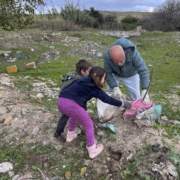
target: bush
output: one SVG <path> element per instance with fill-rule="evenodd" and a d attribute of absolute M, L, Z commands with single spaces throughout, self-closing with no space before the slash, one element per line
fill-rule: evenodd
<path fill-rule="evenodd" d="M 104 22 L 103 29 L 109 29 L 113 30 L 116 29 L 120 29 L 120 25 L 117 20 L 117 17 L 113 15 L 108 15 L 104 16 Z"/>
<path fill-rule="evenodd" d="M 62 16 L 64 20 L 69 21 L 76 23 L 79 23 L 80 13 L 81 13 L 79 7 L 75 5 L 74 4 L 72 1 L 68 0 L 65 5 L 64 8 L 61 9 L 61 16 Z"/>
<path fill-rule="evenodd" d="M 34 24 L 31 26 L 34 28 L 38 28 L 44 30 L 61 31 L 61 30 L 63 31 L 78 30 L 81 28 L 76 24 L 75 24 L 71 21 L 65 21 L 61 16 L 55 17 L 57 18 L 49 19 L 47 16 L 43 15 L 45 16 L 36 18 Z"/>
<path fill-rule="evenodd" d="M 142 22 L 143 28 L 150 30 L 156 30 L 167 31 L 171 31 L 180 30 L 180 1 L 178 0 L 168 0 L 154 13 L 149 17 L 145 17 Z"/>
<path fill-rule="evenodd" d="M 122 26 L 124 30 L 131 30 L 136 28 L 139 24 L 139 19 L 135 17 L 131 16 L 127 16 L 121 20 Z"/>

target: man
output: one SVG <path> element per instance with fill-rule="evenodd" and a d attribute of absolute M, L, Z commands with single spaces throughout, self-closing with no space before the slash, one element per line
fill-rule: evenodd
<path fill-rule="evenodd" d="M 129 40 L 125 38 L 120 38 L 105 52 L 104 61 L 104 67 L 107 72 L 107 81 L 109 86 L 113 91 L 114 96 L 121 97 L 122 95 L 121 91 L 119 88 L 119 84 L 120 82 L 124 84 L 127 88 L 129 94 L 132 100 L 134 100 L 139 99 L 143 97 L 149 84 L 149 72 L 147 67 L 144 61 L 140 55 L 140 54 L 134 44 Z M 150 101 L 147 93 L 145 100 L 146 102 Z"/>

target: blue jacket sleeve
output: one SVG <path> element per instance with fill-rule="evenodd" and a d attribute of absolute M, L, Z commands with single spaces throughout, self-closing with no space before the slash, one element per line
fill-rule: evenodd
<path fill-rule="evenodd" d="M 142 89 L 146 89 L 148 87 L 150 79 L 149 81 L 149 71 L 143 59 L 138 51 L 139 50 L 135 50 L 134 54 L 133 55 L 133 61 L 135 68 L 136 66 L 137 71 L 140 76 L 141 86 Z"/>
<path fill-rule="evenodd" d="M 107 74 L 107 83 L 110 87 L 112 90 L 114 87 L 118 87 L 118 85 L 113 75 L 112 69 L 109 63 L 108 63 L 110 60 L 107 53 L 108 53 L 107 51 L 104 57 L 104 68 Z"/>
<path fill-rule="evenodd" d="M 123 102 L 111 97 L 112 96 L 107 95 L 105 92 L 98 88 L 96 90 L 92 92 L 92 96 L 99 99 L 104 102 L 108 104 L 120 107 L 123 103 Z"/>

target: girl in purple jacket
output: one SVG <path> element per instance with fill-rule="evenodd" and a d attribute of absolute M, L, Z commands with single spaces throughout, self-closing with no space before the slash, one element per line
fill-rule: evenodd
<path fill-rule="evenodd" d="M 130 104 L 128 101 L 121 101 L 113 98 L 107 95 L 102 89 L 105 83 L 106 79 L 106 73 L 104 69 L 100 67 L 93 67 L 90 71 L 89 77 L 85 77 L 75 81 L 71 84 L 62 90 L 59 96 L 58 105 L 59 109 L 61 112 L 69 117 L 68 129 L 67 133 L 66 142 L 70 142 L 76 138 L 77 136 L 76 128 L 79 124 L 83 127 L 85 131 L 87 144 L 86 147 L 88 151 L 89 155 L 90 158 L 94 158 L 101 153 L 103 149 L 103 145 L 101 144 L 97 144 L 95 139 L 93 122 L 91 118 L 86 110 L 86 106 L 87 102 L 88 101 L 92 98 L 98 98 L 104 102 L 112 105 L 120 107 L 129 108 Z"/>

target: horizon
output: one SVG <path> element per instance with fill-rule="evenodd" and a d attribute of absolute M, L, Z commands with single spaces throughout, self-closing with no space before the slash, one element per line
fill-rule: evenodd
<path fill-rule="evenodd" d="M 78 6 L 81 10 L 88 9 L 93 6 L 96 10 L 100 11 L 117 12 L 154 12 L 159 6 L 163 4 L 166 0 L 158 0 L 160 1 L 152 0 L 143 0 L 145 1 L 139 0 L 101 0 L 97 1 L 93 0 L 83 0 L 85 1 L 79 0 L 70 0 L 73 4 Z M 37 8 L 36 12 L 41 13 L 45 13 L 54 8 L 60 12 L 61 8 L 63 8 L 65 4 L 67 1 L 66 0 L 62 1 L 56 0 L 45 0 L 45 4 L 43 7 L 42 5 Z"/>

